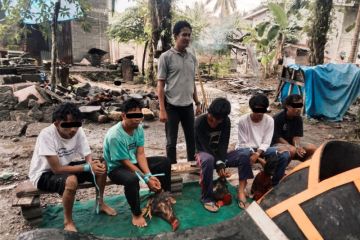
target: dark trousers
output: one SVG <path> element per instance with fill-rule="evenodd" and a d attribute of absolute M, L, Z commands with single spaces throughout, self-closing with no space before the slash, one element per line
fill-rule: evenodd
<path fill-rule="evenodd" d="M 213 194 L 213 173 L 215 166 L 215 162 L 217 159 L 212 155 L 206 152 L 199 152 L 196 156 L 198 165 L 201 167 L 200 177 L 201 191 L 201 201 L 205 203 L 208 202 L 214 201 Z M 251 165 L 249 169 L 246 164 L 247 160 L 250 158 L 246 151 L 236 150 L 228 153 L 225 161 L 227 167 L 237 167 L 239 172 L 239 179 L 241 175 L 245 170 L 246 174 L 252 174 Z"/>
<path fill-rule="evenodd" d="M 140 200 L 140 196 L 139 191 L 140 189 L 139 180 L 135 173 L 129 170 L 128 168 L 121 166 L 111 171 L 108 175 L 111 180 L 115 183 L 124 186 L 124 190 L 126 199 L 130 206 L 132 213 L 137 216 L 141 215 Z M 161 157 L 155 156 L 157 157 L 148 157 L 147 160 L 149 168 L 152 174 L 165 173 L 165 176 L 156 177 L 160 180 L 163 191 L 171 191 L 171 165 L 166 157 Z"/>
<path fill-rule="evenodd" d="M 187 161 L 194 161 L 195 155 L 195 147 L 194 124 L 194 110 L 192 104 L 184 107 L 180 106 L 176 106 L 166 103 L 166 110 L 168 119 L 165 125 L 166 137 L 167 143 L 166 147 L 167 157 L 170 161 L 172 165 L 177 162 L 176 157 L 176 149 L 178 133 L 179 121 L 181 123 L 185 137 L 187 153 Z"/>
<path fill-rule="evenodd" d="M 213 201 L 213 171 L 215 167 L 215 162 L 216 160 L 213 155 L 205 152 L 199 152 L 197 155 L 197 160 L 198 164 L 201 168 L 200 180 L 201 184 L 202 192 L 202 202 L 208 202 Z M 226 157 L 225 163 L 227 167 L 238 167 L 239 180 L 245 180 L 250 179 L 254 177 L 250 161 L 250 157 L 252 153 L 249 148 L 242 148 L 229 152 Z M 268 157 L 272 155 L 277 154 L 279 163 L 272 180 L 274 186 L 278 184 L 281 179 L 284 175 L 286 167 L 290 160 L 290 153 L 286 151 L 281 153 L 277 152 L 276 148 L 269 147 L 262 157 Z"/>

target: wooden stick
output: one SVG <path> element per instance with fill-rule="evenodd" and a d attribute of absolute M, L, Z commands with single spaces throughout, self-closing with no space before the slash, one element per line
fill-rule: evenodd
<path fill-rule="evenodd" d="M 204 103 L 206 109 L 208 108 L 208 104 L 204 88 L 202 80 L 200 75 L 199 68 L 198 66 L 197 69 L 197 73 L 200 84 L 202 94 Z"/>

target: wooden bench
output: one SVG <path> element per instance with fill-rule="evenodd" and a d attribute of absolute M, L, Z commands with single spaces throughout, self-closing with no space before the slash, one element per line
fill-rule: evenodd
<path fill-rule="evenodd" d="M 12 207 L 20 207 L 22 215 L 28 224 L 32 226 L 37 226 L 41 224 L 42 220 L 42 210 L 40 200 L 40 196 L 43 194 L 50 194 L 47 192 L 41 191 L 35 188 L 31 182 L 29 180 L 19 183 L 15 189 L 15 197 L 12 203 Z M 187 163 L 185 164 L 177 164 L 172 166 L 174 166 L 171 172 L 171 191 L 174 196 L 178 196 L 182 194 L 183 180 L 181 174 L 188 173 L 198 173 L 200 169 L 191 165 Z M 85 189 L 89 188 L 94 187 L 94 183 L 86 182 L 78 185 L 78 189 Z M 110 185 L 115 184 L 108 179 L 105 185 Z"/>

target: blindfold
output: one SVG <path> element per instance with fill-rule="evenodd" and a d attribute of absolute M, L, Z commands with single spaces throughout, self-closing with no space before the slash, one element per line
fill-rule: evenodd
<path fill-rule="evenodd" d="M 143 118 L 144 117 L 143 113 L 127 113 L 126 116 L 126 118 L 130 119 L 137 118 Z"/>
<path fill-rule="evenodd" d="M 252 111 L 255 113 L 266 113 L 267 112 L 267 108 L 252 108 Z"/>
<path fill-rule="evenodd" d="M 63 122 L 59 125 L 63 128 L 78 128 L 82 126 L 82 122 Z"/>
<path fill-rule="evenodd" d="M 291 103 L 290 106 L 294 108 L 302 108 L 303 107 L 303 103 Z"/>

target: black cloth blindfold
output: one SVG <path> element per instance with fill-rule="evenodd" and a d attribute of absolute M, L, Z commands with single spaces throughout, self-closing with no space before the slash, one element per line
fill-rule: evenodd
<path fill-rule="evenodd" d="M 126 118 L 132 119 L 135 118 L 143 118 L 144 117 L 143 113 L 127 113 L 126 116 Z"/>
<path fill-rule="evenodd" d="M 294 108 L 302 108 L 303 107 L 303 103 L 291 103 L 290 106 Z"/>
<path fill-rule="evenodd" d="M 252 111 L 255 113 L 266 113 L 267 112 L 267 108 L 252 108 Z"/>
<path fill-rule="evenodd" d="M 82 122 L 63 122 L 59 125 L 63 128 L 78 128 L 82 126 Z"/>

